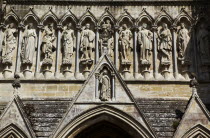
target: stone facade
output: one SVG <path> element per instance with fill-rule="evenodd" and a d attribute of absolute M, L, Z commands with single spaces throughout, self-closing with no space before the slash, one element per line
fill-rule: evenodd
<path fill-rule="evenodd" d="M 125 1 L 95 0 L 97 1 L 80 0 L 76 1 L 72 0 L 48 0 L 44 1 L 38 0 L 3 0 L 0 4 L 0 86 L 0 131 L 0 137 L 7 138 L 15 137 L 22 138 L 45 138 L 50 137 L 54 138 L 113 137 L 138 137 L 179 138 L 210 137 L 210 118 L 208 108 L 210 104 L 210 37 L 209 26 L 210 2 L 203 0 L 133 0 Z"/>

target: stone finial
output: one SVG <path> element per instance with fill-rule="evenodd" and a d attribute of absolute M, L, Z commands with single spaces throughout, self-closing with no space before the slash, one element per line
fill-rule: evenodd
<path fill-rule="evenodd" d="M 21 86 L 20 82 L 20 78 L 19 74 L 15 74 L 14 76 L 15 80 L 13 81 L 12 85 L 14 89 L 15 94 L 17 94 L 18 88 L 22 87 Z"/>

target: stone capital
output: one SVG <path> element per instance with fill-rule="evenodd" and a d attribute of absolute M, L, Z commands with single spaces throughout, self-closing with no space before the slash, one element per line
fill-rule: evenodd
<path fill-rule="evenodd" d="M 172 25 L 171 28 L 171 29 L 174 33 L 177 29 L 177 26 L 176 25 Z"/>
<path fill-rule="evenodd" d="M 153 32 L 157 32 L 158 28 L 156 25 L 153 25 L 151 29 L 152 29 Z"/>
<path fill-rule="evenodd" d="M 117 25 L 115 25 L 114 28 L 115 31 L 119 31 L 119 28 L 121 28 Z"/>

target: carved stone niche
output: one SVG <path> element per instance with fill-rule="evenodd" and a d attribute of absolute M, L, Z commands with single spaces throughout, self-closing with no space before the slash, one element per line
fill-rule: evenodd
<path fill-rule="evenodd" d="M 25 27 L 23 29 L 22 41 L 21 46 L 21 57 L 23 73 L 25 78 L 31 78 L 33 76 L 31 68 L 34 64 L 35 58 L 35 52 L 37 49 L 37 39 L 38 41 L 37 32 L 37 27 L 38 23 L 32 18 L 29 17 L 24 23 Z"/>
<path fill-rule="evenodd" d="M 3 74 L 4 78 L 10 78 L 12 74 L 12 71 L 14 67 L 12 67 L 15 60 L 14 58 L 16 54 L 15 53 L 16 47 L 17 47 L 18 29 L 17 30 L 18 26 L 17 27 L 18 23 L 17 22 L 14 18 L 11 17 L 10 19 L 9 17 L 5 24 L 7 25 L 3 27 L 3 33 L 2 48 L 1 63 L 3 66 Z"/>
<path fill-rule="evenodd" d="M 142 19 L 138 26 L 137 41 L 137 53 L 139 53 L 138 56 L 139 57 L 138 60 L 140 72 L 141 72 L 145 79 L 148 79 L 152 77 L 151 73 L 150 72 L 150 67 L 152 63 L 152 57 L 153 39 L 153 33 L 149 30 L 151 30 L 151 22 L 150 22 L 146 18 Z"/>
<path fill-rule="evenodd" d="M 52 77 L 52 73 L 51 68 L 53 64 L 55 58 L 53 54 L 55 52 L 56 48 L 56 25 L 53 19 L 49 18 L 44 22 L 44 26 L 42 34 L 42 42 L 41 46 L 42 58 L 41 56 L 42 64 L 42 69 L 45 78 L 49 78 Z"/>
<path fill-rule="evenodd" d="M 100 99 L 102 101 L 111 101 L 113 96 L 112 84 L 113 78 L 112 80 L 113 75 L 112 77 L 111 72 L 105 65 L 102 69 L 101 68 L 97 74 L 96 72 L 96 79 L 98 79 L 98 83 L 97 86 L 98 86 L 97 91 L 98 95 L 97 93 L 98 96 L 97 99 Z"/>
<path fill-rule="evenodd" d="M 124 18 L 120 24 L 119 33 L 119 49 L 120 65 L 120 69 L 122 72 L 124 78 L 126 79 L 131 78 L 130 68 L 131 66 L 133 54 L 132 55 L 133 47 L 133 35 L 131 30 L 132 28 L 132 23 L 126 18 Z"/>
<path fill-rule="evenodd" d="M 61 43 L 62 59 L 62 65 L 63 73 L 66 79 L 67 78 L 73 76 L 72 70 L 72 66 L 74 62 L 74 54 L 76 43 L 75 31 L 76 25 L 72 20 L 66 20 L 62 28 Z"/>
<path fill-rule="evenodd" d="M 100 32 L 99 39 L 99 54 L 101 57 L 104 53 L 105 54 L 112 58 L 114 57 L 114 24 L 110 18 L 106 17 L 107 18 L 104 18 L 100 25 L 100 29 L 99 34 Z"/>
<path fill-rule="evenodd" d="M 82 71 L 85 78 L 87 78 L 90 72 L 90 70 L 92 67 L 94 59 L 94 52 L 93 52 L 95 49 L 95 37 L 94 28 L 94 24 L 90 18 L 86 18 L 82 24 L 81 32 L 80 43 L 80 53 L 81 51 L 80 63 L 82 66 Z"/>
<path fill-rule="evenodd" d="M 191 64 L 192 64 L 191 59 L 192 47 L 191 32 L 190 28 L 191 26 L 190 22 L 186 19 L 185 18 L 181 18 L 180 22 L 178 23 L 177 32 L 177 41 L 178 59 L 178 64 L 179 72 L 181 72 L 182 76 L 187 80 L 189 80 L 190 71 L 189 71 Z"/>
<path fill-rule="evenodd" d="M 165 79 L 169 79 L 171 74 L 170 73 L 170 68 L 172 61 L 171 62 L 172 54 L 172 34 L 169 28 L 170 28 L 170 24 L 171 23 L 167 22 L 167 19 L 163 19 L 158 25 L 157 38 L 158 50 L 158 54 L 160 61 L 160 63 L 159 68 L 160 72 Z"/>
<path fill-rule="evenodd" d="M 201 17 L 200 23 L 199 21 L 196 28 L 196 32 L 197 36 L 196 35 L 197 41 L 196 39 L 197 43 L 197 45 L 196 43 L 198 50 L 197 48 L 199 55 L 200 59 L 201 69 L 200 67 L 202 74 L 202 78 L 206 80 L 206 79 L 210 79 L 210 27 L 208 25 L 206 20 L 202 18 Z"/>

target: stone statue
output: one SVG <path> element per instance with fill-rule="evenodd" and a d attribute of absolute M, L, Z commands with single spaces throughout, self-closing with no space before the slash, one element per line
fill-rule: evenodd
<path fill-rule="evenodd" d="M 140 59 L 142 64 L 146 63 L 150 63 L 150 59 L 149 58 L 151 54 L 152 46 L 152 36 L 153 36 L 152 32 L 147 29 L 147 24 L 145 23 L 143 23 L 141 28 L 139 29 L 138 38 L 138 42 L 140 46 Z"/>
<path fill-rule="evenodd" d="M 81 33 L 81 38 L 80 49 L 83 53 L 81 59 L 81 61 L 85 60 L 86 61 L 88 60 L 93 61 L 92 55 L 92 51 L 94 48 L 95 33 L 91 30 L 90 29 L 90 24 L 87 23 Z"/>
<path fill-rule="evenodd" d="M 112 32 L 111 27 L 110 20 L 105 20 L 107 21 L 103 24 L 102 25 L 102 33 L 101 31 L 99 42 L 100 46 L 100 50 L 101 56 L 104 52 L 105 53 L 111 57 L 113 56 L 114 43 L 113 38 L 113 30 Z"/>
<path fill-rule="evenodd" d="M 63 46 L 63 64 L 71 64 L 72 57 L 75 44 L 74 41 L 75 43 L 75 39 L 74 30 L 72 30 L 72 23 L 68 23 L 70 24 L 67 24 L 66 29 L 65 28 L 62 34 Z"/>
<path fill-rule="evenodd" d="M 165 23 L 163 23 L 162 26 L 162 28 L 158 30 L 158 37 L 159 37 L 158 41 L 159 39 L 158 44 L 158 48 L 161 53 L 161 64 L 169 64 L 170 62 L 170 53 L 172 49 L 172 36 L 170 30 L 168 29 L 168 25 Z"/>
<path fill-rule="evenodd" d="M 100 94 L 99 99 L 102 101 L 108 101 L 111 97 L 111 90 L 110 79 L 108 75 L 108 70 L 106 69 L 104 69 L 100 75 L 99 78 L 99 86 Z"/>
<path fill-rule="evenodd" d="M 178 32 L 177 40 L 178 42 L 178 52 L 179 50 L 178 54 L 178 58 L 181 60 L 189 60 L 188 52 L 189 46 L 189 41 L 190 39 L 188 30 L 186 28 L 184 23 L 181 23 L 181 28 Z"/>
<path fill-rule="evenodd" d="M 209 32 L 206 30 L 205 25 L 203 22 L 200 26 L 199 31 L 198 29 L 197 39 L 197 43 L 198 47 L 201 57 L 202 60 L 208 60 L 210 56 L 210 52 L 209 48 L 210 50 L 209 46 L 210 48 L 209 44 L 210 46 L 209 39 Z"/>
<path fill-rule="evenodd" d="M 42 46 L 42 51 L 44 54 L 44 58 L 43 62 L 47 64 L 50 63 L 51 65 L 53 61 L 52 56 L 53 51 L 54 53 L 55 47 L 54 42 L 56 38 L 55 35 L 55 30 L 53 28 L 53 24 L 51 23 L 52 24 L 48 24 L 47 28 L 46 26 L 43 33 Z"/>
<path fill-rule="evenodd" d="M 22 62 L 25 64 L 32 64 L 33 60 L 33 56 L 34 56 L 35 49 L 37 46 L 37 36 L 36 31 L 37 30 L 33 29 L 33 23 L 29 23 L 28 26 L 27 25 L 23 35 L 22 48 L 21 57 L 22 55 Z"/>
<path fill-rule="evenodd" d="M 5 33 L 4 31 L 4 36 L 2 44 L 2 63 L 8 64 L 12 64 L 13 54 L 15 49 L 17 45 L 16 34 L 17 36 L 17 29 L 14 28 L 14 23 L 10 23 L 6 28 Z"/>
<path fill-rule="evenodd" d="M 123 23 L 122 28 L 122 29 L 119 34 L 119 45 L 121 46 L 119 46 L 121 58 L 123 59 L 121 59 L 122 61 L 120 62 L 125 63 L 130 62 L 129 59 L 130 53 L 131 55 L 130 51 L 132 48 L 131 39 L 132 41 L 132 33 L 125 23 L 124 25 Z"/>

